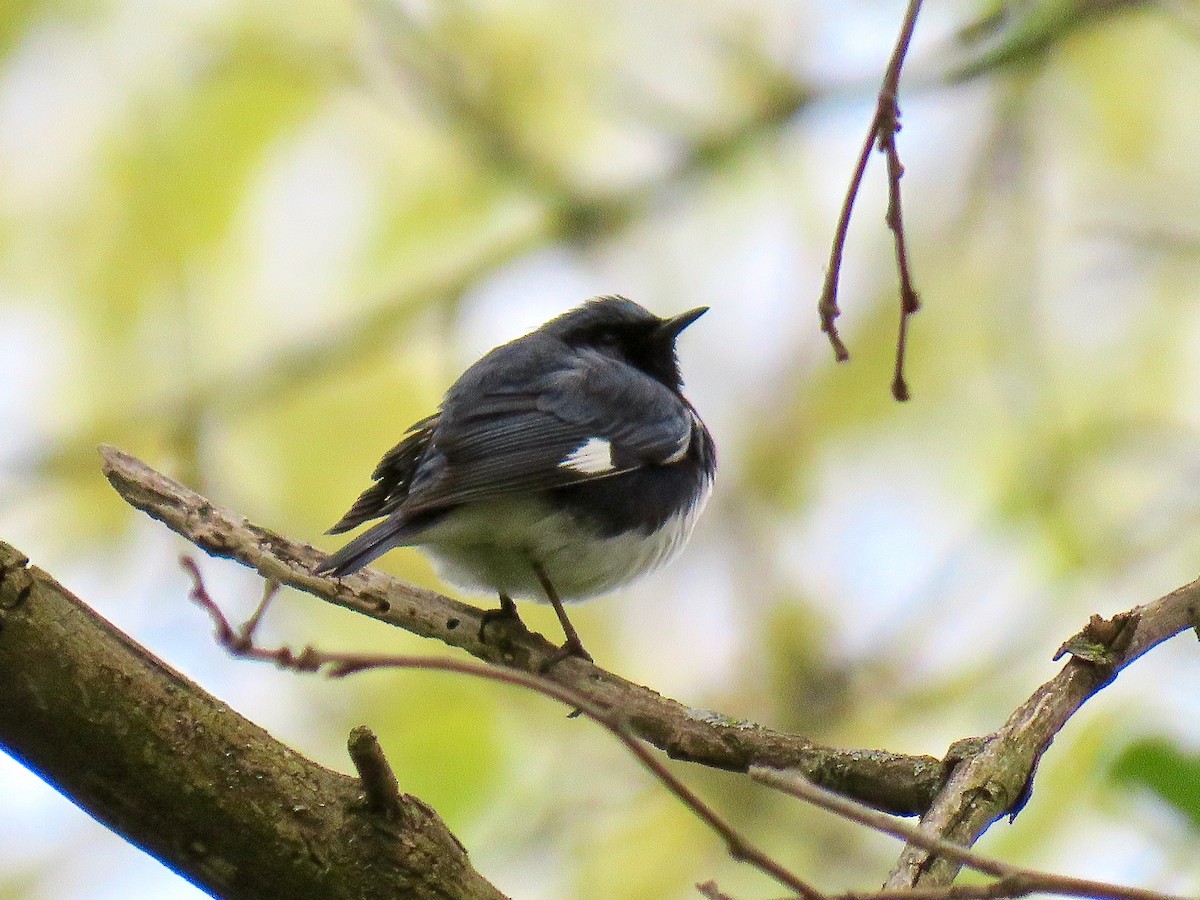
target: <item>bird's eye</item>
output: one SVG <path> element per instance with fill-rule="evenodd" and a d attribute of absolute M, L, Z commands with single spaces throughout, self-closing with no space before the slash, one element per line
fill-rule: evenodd
<path fill-rule="evenodd" d="M 594 335 L 593 340 L 596 345 L 605 348 L 615 348 L 619 347 L 621 343 L 620 338 L 615 329 L 609 328 L 601 328 Z"/>

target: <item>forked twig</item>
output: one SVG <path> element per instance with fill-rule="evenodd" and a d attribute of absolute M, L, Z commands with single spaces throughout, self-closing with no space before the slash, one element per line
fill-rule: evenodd
<path fill-rule="evenodd" d="M 1153 891 L 1027 869 L 979 854 L 957 843 L 943 839 L 935 834 L 871 808 L 848 797 L 818 786 L 800 774 L 755 766 L 750 768 L 750 775 L 755 780 L 849 820 L 921 847 L 939 855 L 951 858 L 975 870 L 994 877 L 999 880 L 986 885 L 896 890 L 885 893 L 908 898 L 929 892 L 938 897 L 961 897 L 963 890 L 976 889 L 976 897 L 1014 898 L 1036 893 L 1074 897 L 1088 897 L 1100 900 L 1185 900 L 1181 898 Z M 837 900 L 883 900 L 884 893 L 838 895 Z"/>
<path fill-rule="evenodd" d="M 217 642 L 234 656 L 272 662 L 281 667 L 304 672 L 322 671 L 331 677 L 342 677 L 367 670 L 389 668 L 448 671 L 524 688 L 560 702 L 601 726 L 625 746 L 653 776 L 724 840 L 731 856 L 756 868 L 807 900 L 825 900 L 824 895 L 760 850 L 668 769 L 628 727 L 621 715 L 549 679 L 513 669 L 496 668 L 482 664 L 439 657 L 327 653 L 309 646 L 297 654 L 285 645 L 273 650 L 254 644 L 254 631 L 275 591 L 268 588 L 254 616 L 241 629 L 235 629 L 207 591 L 197 563 L 190 556 L 182 556 L 181 563 L 194 581 L 189 597 L 207 612 L 215 624 Z"/>
<path fill-rule="evenodd" d="M 653 776 L 724 840 L 732 858 L 752 865 L 807 900 L 1002 900 L 1036 893 L 1107 900 L 1183 900 L 1160 892 L 1037 871 L 986 857 L 923 828 L 914 826 L 818 785 L 797 772 L 752 765 L 749 771 L 753 779 L 844 817 L 996 878 L 989 884 L 904 888 L 888 887 L 880 891 L 825 895 L 761 851 L 676 776 L 629 728 L 622 714 L 550 679 L 526 672 L 439 657 L 327 653 L 308 646 L 298 654 L 286 647 L 267 649 L 254 644 L 254 634 L 278 588 L 268 581 L 257 609 L 242 627 L 235 629 L 208 593 L 196 561 L 185 555 L 180 561 L 194 581 L 189 597 L 204 608 L 215 624 L 217 642 L 235 656 L 271 662 L 283 668 L 340 677 L 371 669 L 390 668 L 448 671 L 524 688 L 559 702 L 601 726 L 626 747 Z M 1136 628 L 1144 614 L 1120 629 L 1117 656 L 1104 664 L 1117 668 L 1172 633 L 1196 623 L 1199 616 L 1190 586 L 1141 609 L 1163 622 L 1140 637 Z M 377 744 L 367 740 L 368 771 L 357 761 L 369 804 L 385 814 L 395 814 L 397 789 Z M 705 897 L 726 898 L 712 881 L 696 886 Z M 1084 634 L 1115 623 L 1095 619 Z"/>
<path fill-rule="evenodd" d="M 835 321 L 841 312 L 837 298 L 839 277 L 852 213 L 872 150 L 876 148 L 887 158 L 889 197 L 885 220 L 893 235 L 900 292 L 901 310 L 892 393 L 897 400 L 904 401 L 910 396 L 904 372 L 909 317 L 920 308 L 920 300 L 913 283 L 901 206 L 900 181 L 905 171 L 899 157 L 895 138 L 901 127 L 898 99 L 899 79 L 921 6 L 921 0 L 910 0 L 898 38 L 885 71 L 871 123 L 860 151 L 840 213 L 818 305 L 822 331 L 827 334 L 839 362 L 849 359 L 849 353 L 838 332 Z"/>
<path fill-rule="evenodd" d="M 322 600 L 463 651 L 484 662 L 535 674 L 558 649 L 542 637 L 512 623 L 485 639 L 487 612 L 443 595 L 408 584 L 371 569 L 338 580 L 312 575 L 312 568 L 322 556 L 318 550 L 249 521 L 115 448 L 103 447 L 106 475 L 125 501 L 165 524 L 206 553 L 236 561 L 263 576 Z M 633 733 L 675 759 L 743 773 L 751 764 L 800 769 L 823 784 L 850 793 L 877 807 L 908 816 L 924 812 L 940 787 L 943 774 L 939 759 L 868 749 L 826 747 L 801 737 L 686 705 L 577 659 L 567 659 L 555 667 L 552 679 L 604 706 L 621 708 Z"/>

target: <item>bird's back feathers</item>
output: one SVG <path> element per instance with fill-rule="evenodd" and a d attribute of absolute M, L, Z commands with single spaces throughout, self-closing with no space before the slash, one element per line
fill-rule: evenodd
<path fill-rule="evenodd" d="M 340 534 L 377 517 L 385 519 L 321 562 L 318 572 L 350 573 L 398 545 L 430 543 L 452 526 L 453 511 L 468 504 L 500 509 L 514 497 L 574 509 L 601 534 L 632 530 L 648 533 L 688 510 L 707 492 L 715 462 L 711 438 L 680 391 L 671 333 L 662 350 L 666 375 L 642 368 L 620 352 L 607 352 L 591 341 L 589 328 L 653 327 L 664 322 L 626 299 L 603 298 L 562 316 L 535 332 L 493 350 L 468 369 L 449 390 L 438 413 L 415 424 L 403 441 L 386 454 L 371 475 L 375 481 L 329 531 Z M 505 535 L 499 543 L 520 544 L 519 536 Z M 582 320 L 584 331 L 570 327 Z"/>

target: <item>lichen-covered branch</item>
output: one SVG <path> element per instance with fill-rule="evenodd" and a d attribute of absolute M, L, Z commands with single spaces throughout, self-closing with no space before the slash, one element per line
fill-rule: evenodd
<path fill-rule="evenodd" d="M 386 810 L 378 810 L 358 779 L 332 772 L 300 756 L 178 674 L 106 622 L 12 547 L 0 542 L 0 747 L 34 770 L 89 813 L 208 892 L 228 900 L 295 900 L 302 897 L 355 900 L 367 897 L 402 897 L 417 900 L 503 900 L 503 895 L 473 870 L 461 845 L 431 808 L 397 791 Z"/>
<path fill-rule="evenodd" d="M 921 827 L 897 819 L 814 785 L 802 776 L 755 767 L 750 773 L 755 780 L 834 813 L 848 820 L 899 838 L 946 858 L 954 859 L 979 872 L 994 877 L 997 881 L 968 888 L 946 887 L 940 890 L 954 893 L 956 900 L 969 900 L 972 888 L 980 898 L 1014 898 L 1037 894 L 1094 898 L 1098 900 L 1184 900 L 1179 897 L 1154 891 L 1029 869 L 984 856 L 940 837 L 927 835 Z M 918 896 L 916 888 L 896 888 L 891 890 L 895 897 Z M 883 900 L 884 891 L 873 895 L 853 891 L 853 896 L 866 900 Z M 847 900 L 847 895 L 840 895 L 839 900 Z"/>
<path fill-rule="evenodd" d="M 310 574 L 321 554 L 311 546 L 289 540 L 228 511 L 119 450 L 106 446 L 102 451 L 105 475 L 127 502 L 143 510 L 212 555 L 234 559 L 272 579 L 341 606 L 458 648 L 484 661 L 533 673 L 558 649 L 541 636 L 527 631 L 517 623 L 492 623 L 481 640 L 482 610 L 369 569 L 337 580 Z M 943 781 L 943 767 L 939 759 L 873 750 L 848 750 L 821 746 L 807 740 L 702 710 L 692 709 L 573 657 L 554 666 L 549 677 L 601 707 L 619 709 L 633 733 L 679 759 L 742 772 L 752 765 L 797 769 L 814 782 L 889 812 L 910 816 L 924 811 Z"/>
<path fill-rule="evenodd" d="M 1113 680 L 1121 669 L 1164 640 L 1195 627 L 1200 609 L 1200 579 L 1107 621 L 1095 616 L 1084 630 L 1064 644 L 1058 655 L 1071 654 L 1071 658 L 1054 678 L 1037 689 L 998 731 L 988 736 L 959 743 L 947 760 L 957 757 L 948 780 L 921 822 L 926 832 L 969 847 L 999 817 L 1016 814 L 1028 799 L 1038 762 L 1070 717 L 1094 694 Z M 956 877 L 961 863 L 910 844 L 901 856 L 885 887 L 892 889 L 949 885 Z"/>

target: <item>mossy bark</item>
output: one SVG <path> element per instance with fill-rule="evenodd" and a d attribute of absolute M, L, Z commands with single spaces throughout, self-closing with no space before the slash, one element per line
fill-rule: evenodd
<path fill-rule="evenodd" d="M 0 746 L 36 772 L 91 815 L 216 897 L 260 900 L 413 898 L 417 900 L 502 900 L 502 895 L 473 869 L 462 846 L 432 809 L 409 795 L 386 815 L 368 808 L 359 780 L 321 767 L 293 751 L 177 673 L 106 622 L 12 547 L 0 542 Z"/>

